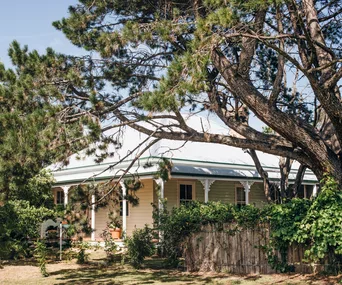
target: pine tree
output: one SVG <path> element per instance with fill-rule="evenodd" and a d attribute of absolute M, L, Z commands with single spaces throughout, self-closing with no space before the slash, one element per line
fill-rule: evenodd
<path fill-rule="evenodd" d="M 1 200 L 6 201 L 10 199 L 16 199 L 32 197 L 32 193 L 24 193 L 32 180 L 42 169 L 57 160 L 66 162 L 67 157 L 75 151 L 85 147 L 92 139 L 84 135 L 83 130 L 87 120 L 68 122 L 63 119 L 65 110 L 63 106 L 65 99 L 60 91 L 53 84 L 53 80 L 46 71 L 53 73 L 54 65 L 60 64 L 59 57 L 50 50 L 43 56 L 39 56 L 37 52 L 28 53 L 28 47 L 22 47 L 15 41 L 9 50 L 9 54 L 16 69 L 7 69 L 0 63 L 0 186 Z M 34 197 L 37 201 L 40 197 Z"/>
<path fill-rule="evenodd" d="M 340 38 L 341 39 L 341 1 L 313 0 L 274 1 L 256 0 L 239 1 L 207 0 L 171 1 L 167 0 L 140 1 L 104 0 L 99 1 L 81 0 L 78 4 L 69 8 L 70 17 L 54 22 L 54 26 L 65 34 L 72 43 L 89 51 L 91 55 L 84 57 L 75 57 L 59 55 L 50 50 L 42 56 L 19 47 L 12 48 L 13 56 L 20 72 L 30 74 L 37 90 L 43 90 L 55 107 L 60 106 L 59 112 L 65 111 L 59 120 L 69 123 L 89 124 L 93 139 L 101 137 L 101 122 L 105 121 L 108 128 L 127 125 L 151 136 L 158 138 L 216 143 L 260 151 L 296 160 L 314 172 L 320 180 L 326 172 L 342 183 L 341 147 L 342 143 L 342 108 L 339 83 L 342 75 Z M 222 135 L 194 129 L 188 126 L 182 112 L 211 112 L 239 136 Z M 246 123 L 240 111 L 241 106 L 247 107 L 250 116 L 255 116 L 272 131 L 267 133 L 261 132 Z"/>

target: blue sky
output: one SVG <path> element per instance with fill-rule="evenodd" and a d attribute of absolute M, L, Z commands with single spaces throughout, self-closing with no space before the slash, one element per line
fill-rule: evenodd
<path fill-rule="evenodd" d="M 0 61 L 4 63 L 6 67 L 10 67 L 10 60 L 7 54 L 10 43 L 14 40 L 16 40 L 23 45 L 28 45 L 30 50 L 35 49 L 43 53 L 47 47 L 52 47 L 58 52 L 66 53 L 75 55 L 85 53 L 82 50 L 72 45 L 65 37 L 62 32 L 55 29 L 51 24 L 52 22 L 68 15 L 68 7 L 78 2 L 76 0 L 1 0 L 0 21 Z"/>

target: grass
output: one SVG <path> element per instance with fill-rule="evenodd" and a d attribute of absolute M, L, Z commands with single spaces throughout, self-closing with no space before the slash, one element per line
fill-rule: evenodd
<path fill-rule="evenodd" d="M 239 284 L 243 285 L 276 284 L 282 285 L 323 284 L 336 284 L 342 277 L 319 277 L 311 275 L 303 275 L 295 274 L 289 275 L 283 274 L 239 276 L 221 273 L 189 273 L 184 271 L 184 268 L 174 269 L 162 269 L 162 259 L 154 258 L 147 260 L 144 268 L 137 270 L 126 264 L 122 265 L 120 256 L 119 255 L 113 264 L 108 265 L 106 261 L 104 252 L 99 250 L 91 253 L 89 263 L 82 265 L 78 265 L 75 260 L 59 262 L 49 262 L 47 269 L 49 277 L 42 277 L 34 261 L 30 260 L 20 261 L 3 262 L 3 268 L 0 267 L 0 284 L 5 285 L 57 284 L 119 284 L 131 285 L 136 284 L 171 284 L 175 285 L 186 284 L 200 285 L 198 284 L 221 285 L 235 285 Z"/>

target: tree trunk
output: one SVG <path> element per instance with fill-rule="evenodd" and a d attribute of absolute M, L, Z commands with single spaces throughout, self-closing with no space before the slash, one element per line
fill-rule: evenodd
<path fill-rule="evenodd" d="M 268 173 L 264 170 L 260 162 L 255 150 L 251 149 L 250 148 L 247 152 L 251 157 L 253 160 L 257 170 L 260 176 L 262 177 L 263 181 L 264 190 L 265 196 L 268 202 L 271 202 L 272 200 L 270 188 L 271 188 L 271 185 L 268 177 Z"/>
<path fill-rule="evenodd" d="M 299 190 L 300 186 L 301 188 L 303 178 L 305 173 L 306 167 L 307 166 L 300 165 L 300 166 L 297 173 L 295 182 L 292 188 L 292 191 L 288 194 L 291 195 L 290 198 L 297 197 Z"/>

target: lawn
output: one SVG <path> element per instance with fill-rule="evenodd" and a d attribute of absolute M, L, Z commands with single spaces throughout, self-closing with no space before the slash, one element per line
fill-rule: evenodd
<path fill-rule="evenodd" d="M 191 273 L 185 272 L 183 268 L 175 269 L 161 269 L 162 260 L 157 258 L 149 259 L 143 269 L 137 270 L 126 264 L 122 265 L 119 260 L 111 265 L 106 264 L 104 252 L 98 251 L 91 254 L 89 263 L 85 265 L 80 265 L 76 264 L 75 260 L 49 263 L 47 269 L 49 273 L 49 277 L 42 277 L 40 273 L 39 269 L 33 261 L 22 261 L 2 262 L 2 267 L 0 270 L 0 284 L 3 285 L 9 284 L 13 285 L 48 284 L 121 284 L 129 285 L 138 284 L 172 284 L 176 285 L 185 284 L 217 284 L 233 285 L 238 284 L 244 285 L 253 284 L 277 284 L 282 285 L 299 284 L 337 284 L 342 277 L 320 277 L 309 275 L 292 274 L 292 275 L 283 274 L 240 276 L 233 275 L 225 273 Z"/>

